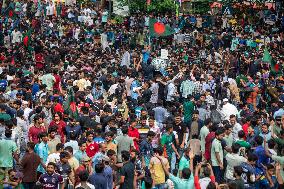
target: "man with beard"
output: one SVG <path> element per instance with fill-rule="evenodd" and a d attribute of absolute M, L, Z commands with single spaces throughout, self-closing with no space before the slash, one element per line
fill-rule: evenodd
<path fill-rule="evenodd" d="M 52 162 L 51 162 L 49 163 L 48 163 L 46 171 L 48 171 L 47 172 L 40 176 L 39 180 L 38 180 L 41 185 L 43 185 L 43 188 L 52 188 L 54 189 L 59 188 L 63 189 L 63 180 L 62 176 L 58 174 L 55 172 L 56 164 Z"/>
<path fill-rule="evenodd" d="M 37 180 L 37 167 L 42 163 L 40 157 L 34 152 L 34 148 L 35 144 L 32 142 L 28 142 L 26 152 L 21 161 L 21 163 L 20 163 L 23 169 L 23 174 L 24 176 L 22 182 L 23 180 L 23 185 L 25 189 L 33 189 Z"/>

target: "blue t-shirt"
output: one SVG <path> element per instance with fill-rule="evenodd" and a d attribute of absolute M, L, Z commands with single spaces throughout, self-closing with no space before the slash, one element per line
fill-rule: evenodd
<path fill-rule="evenodd" d="M 9 85 L 8 84 L 7 80 L 2 79 L 1 81 L 0 79 L 0 89 L 5 90 L 7 89 L 5 88 Z"/>

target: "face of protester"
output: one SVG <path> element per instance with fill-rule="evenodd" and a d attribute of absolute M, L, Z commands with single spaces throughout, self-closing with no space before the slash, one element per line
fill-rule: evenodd
<path fill-rule="evenodd" d="M 266 125 L 262 125 L 261 130 L 262 128 L 262 133 L 268 133 L 268 126 Z"/>
<path fill-rule="evenodd" d="M 132 122 L 130 126 L 133 128 L 135 128 L 137 124 L 137 122 L 135 121 L 133 122 Z"/>
<path fill-rule="evenodd" d="M 232 134 L 232 128 L 230 128 L 226 130 L 226 135 L 230 135 L 231 132 Z"/>
<path fill-rule="evenodd" d="M 57 114 L 54 115 L 54 120 L 56 121 L 60 121 L 60 116 Z"/>
<path fill-rule="evenodd" d="M 180 116 L 176 116 L 175 119 L 175 123 L 178 124 L 181 122 L 181 117 Z"/>
<path fill-rule="evenodd" d="M 232 117 L 231 119 L 230 117 L 230 123 L 231 125 L 235 125 L 236 123 L 236 117 Z"/>
<path fill-rule="evenodd" d="M 80 150 L 84 152 L 86 149 L 86 143 L 84 143 L 80 146 Z"/>
<path fill-rule="evenodd" d="M 131 152 L 130 155 L 131 160 L 136 160 L 136 152 Z"/>
<path fill-rule="evenodd" d="M 51 139 L 54 139 L 57 133 L 55 132 L 51 132 L 49 136 L 50 136 Z"/>
<path fill-rule="evenodd" d="M 87 136 L 87 140 L 90 142 L 94 141 L 93 140 L 93 134 L 91 134 Z"/>
<path fill-rule="evenodd" d="M 48 165 L 47 168 L 47 170 L 46 170 L 49 175 L 52 175 L 54 173 L 55 169 L 53 165 Z"/>
<path fill-rule="evenodd" d="M 193 114 L 192 119 L 196 121 L 197 119 L 198 121 L 199 115 L 198 114 Z"/>
<path fill-rule="evenodd" d="M 216 137 L 218 140 L 222 140 L 225 134 L 226 133 L 223 133 L 219 135 L 216 135 Z"/>
<path fill-rule="evenodd" d="M 16 172 L 15 171 L 11 171 L 9 175 L 9 180 L 14 181 L 14 182 L 17 181 L 16 174 Z"/>
<path fill-rule="evenodd" d="M 148 121 L 149 123 L 149 127 L 154 127 L 154 120 L 153 119 L 149 119 Z"/>
<path fill-rule="evenodd" d="M 101 152 L 106 152 L 107 148 L 105 144 L 101 144 Z"/>

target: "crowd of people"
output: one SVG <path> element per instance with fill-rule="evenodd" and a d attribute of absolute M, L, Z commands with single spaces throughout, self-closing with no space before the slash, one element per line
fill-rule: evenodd
<path fill-rule="evenodd" d="M 230 15 L 223 14 L 211 15 L 187 15 L 179 16 L 169 13 L 135 14 L 119 19 L 114 19 L 110 13 L 92 2 L 82 4 L 72 0 L 58 1 L 33 1 L 5 0 L 0 3 L 0 189 L 22 188 L 27 189 L 68 189 L 72 188 L 97 189 L 215 189 L 219 188 L 240 189 L 283 189 L 284 169 L 284 79 L 283 75 L 284 31 L 284 17 L 282 12 L 266 8 L 240 7 Z M 152 37 L 148 22 L 152 18 L 175 29 L 175 34 L 164 37 Z M 161 54 L 161 49 L 167 49 L 169 60 L 157 61 Z M 265 19 L 270 15 L 277 15 L 277 19 L 272 24 Z"/>

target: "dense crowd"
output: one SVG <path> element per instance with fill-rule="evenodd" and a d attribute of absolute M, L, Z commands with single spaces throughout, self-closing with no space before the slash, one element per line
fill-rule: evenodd
<path fill-rule="evenodd" d="M 6 0 L 0 2 L 0 164 L 0 189 L 22 188 L 27 189 L 68 189 L 72 188 L 97 189 L 167 189 L 215 189 L 219 188 L 240 189 L 274 189 L 283 188 L 284 170 L 284 87 L 283 66 L 284 56 L 284 14 L 268 8 L 238 7 L 234 14 L 201 15 L 145 14 L 139 13 L 114 19 L 110 13 L 92 2 L 83 4 L 70 0 L 56 2 L 52 1 L 30 1 Z M 175 29 L 175 34 L 164 37 L 153 37 L 149 28 L 149 21 L 153 18 Z M 161 48 L 168 51 L 168 60 L 160 60 Z M 270 15 L 277 15 L 276 22 L 268 23 L 266 19 Z"/>

